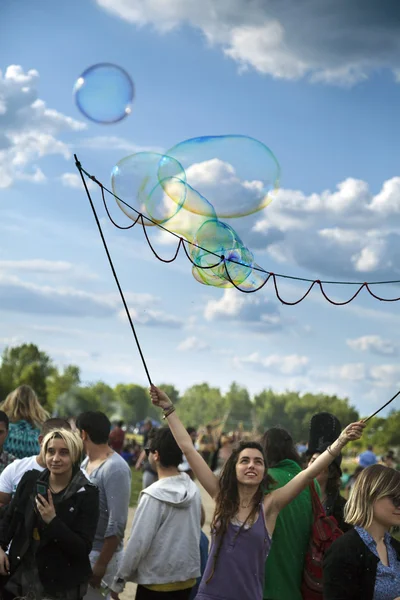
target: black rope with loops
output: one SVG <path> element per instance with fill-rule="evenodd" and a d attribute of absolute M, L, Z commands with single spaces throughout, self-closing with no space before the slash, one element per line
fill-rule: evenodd
<path fill-rule="evenodd" d="M 211 269 L 223 264 L 227 278 L 235 288 L 242 292 L 252 293 L 257 291 L 266 285 L 272 277 L 277 297 L 284 305 L 295 305 L 305 299 L 315 285 L 319 286 L 324 297 L 331 303 L 335 305 L 342 305 L 347 304 L 356 298 L 364 287 L 375 298 L 381 301 L 392 302 L 400 300 L 400 298 L 387 299 L 379 297 L 370 290 L 369 285 L 398 284 L 400 280 L 369 282 L 358 283 L 345 281 L 323 281 L 272 273 L 261 268 L 245 264 L 215 253 L 194 243 L 189 242 L 150 218 L 143 215 L 118 197 L 84 169 L 78 159 L 74 153 L 75 164 L 80 174 L 96 223 L 108 260 L 113 275 L 119 291 L 121 298 L 149 384 L 153 385 L 136 331 L 108 248 L 84 175 L 94 182 L 100 187 L 103 201 L 108 217 L 115 227 L 124 230 L 131 229 L 140 221 L 148 244 L 155 256 L 161 261 L 167 263 L 173 262 L 177 258 L 181 246 L 190 262 L 199 269 Z M 171 259 L 164 259 L 155 251 L 149 239 L 146 229 L 145 220 L 176 237 L 179 241 L 175 254 Z M 257 289 L 249 290 L 242 289 L 231 279 L 227 265 L 230 262 L 267 274 L 267 278 Z M 111 217 L 105 198 L 105 191 L 132 210 L 137 214 L 136 220 L 128 226 L 120 226 Z M 289 302 L 282 299 L 278 289 L 277 278 L 281 278 L 307 282 L 311 284 L 303 296 L 295 302 Z M 348 285 L 356 285 L 360 286 L 350 299 L 344 302 L 337 302 L 328 297 L 323 288 L 323 284 Z M 216 264 L 209 266 L 200 266 L 195 263 L 186 248 L 186 244 L 200 249 L 217 258 Z M 400 390 L 380 408 L 363 421 L 367 422 L 375 416 L 395 400 L 400 394 Z"/>

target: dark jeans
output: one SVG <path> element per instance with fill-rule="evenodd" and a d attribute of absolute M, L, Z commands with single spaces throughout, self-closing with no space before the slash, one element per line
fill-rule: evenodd
<path fill-rule="evenodd" d="M 189 600 L 190 595 L 192 587 L 184 590 L 172 591 L 168 592 L 154 591 L 138 584 L 136 593 L 135 600 Z"/>

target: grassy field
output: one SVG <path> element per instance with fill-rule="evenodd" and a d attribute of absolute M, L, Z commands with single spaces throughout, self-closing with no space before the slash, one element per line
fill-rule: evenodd
<path fill-rule="evenodd" d="M 132 476 L 131 487 L 131 491 L 130 506 L 134 508 L 137 504 L 138 497 L 142 488 L 142 472 L 138 471 L 134 468 L 131 468 Z"/>

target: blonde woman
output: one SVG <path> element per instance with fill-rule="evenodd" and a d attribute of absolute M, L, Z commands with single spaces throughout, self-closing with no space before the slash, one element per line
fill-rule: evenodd
<path fill-rule="evenodd" d="M 9 434 L 4 449 L 17 458 L 23 458 L 38 455 L 40 451 L 40 447 L 38 441 L 41 426 L 49 417 L 48 413 L 42 407 L 34 390 L 29 385 L 21 385 L 8 395 L 5 401 L 0 405 L 0 409 L 6 413 L 10 421 Z"/>
<path fill-rule="evenodd" d="M 33 470 L 26 473 L 19 484 L 13 499 L 7 508 L 0 523 L 0 575 L 10 575 L 2 591 L 2 600 L 10 600 L 23 596 L 51 600 L 81 600 L 86 593 L 91 572 L 89 556 L 97 525 L 99 509 L 98 490 L 88 480 L 80 468 L 84 444 L 77 433 L 64 429 L 56 429 L 47 434 L 43 441 L 41 452 L 41 461 L 47 465 L 43 472 Z"/>
<path fill-rule="evenodd" d="M 324 558 L 324 600 L 394 600 L 400 596 L 400 543 L 390 536 L 391 527 L 400 526 L 400 472 L 382 465 L 376 464 L 362 470 L 355 482 L 346 505 L 344 515 L 346 522 L 355 527 L 334 542 Z"/>

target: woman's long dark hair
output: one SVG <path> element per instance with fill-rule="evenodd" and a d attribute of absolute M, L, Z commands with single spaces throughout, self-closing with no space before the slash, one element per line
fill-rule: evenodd
<path fill-rule="evenodd" d="M 302 461 L 300 456 L 296 449 L 293 439 L 288 431 L 282 427 L 277 426 L 269 428 L 263 435 L 261 441 L 267 460 L 268 466 L 272 468 L 285 459 L 289 459 L 302 466 Z"/>
<path fill-rule="evenodd" d="M 264 477 L 253 497 L 253 506 L 246 520 L 241 526 L 237 534 L 238 536 L 247 523 L 253 523 L 258 512 L 265 493 L 273 482 L 272 478 L 268 474 L 266 457 L 263 448 L 258 442 L 248 441 L 241 441 L 234 449 L 231 455 L 224 465 L 219 482 L 219 491 L 216 500 L 216 506 L 211 526 L 213 532 L 216 534 L 218 546 L 215 555 L 211 573 L 206 582 L 207 584 L 212 578 L 215 571 L 222 546 L 223 540 L 228 528 L 229 524 L 235 517 L 239 509 L 239 500 L 238 483 L 236 473 L 236 466 L 240 453 L 246 449 L 256 449 L 261 453 L 264 459 L 265 467 Z"/>
<path fill-rule="evenodd" d="M 328 474 L 328 478 L 326 488 L 326 496 L 336 496 L 340 493 L 341 485 L 341 473 L 340 469 L 335 462 L 334 462 L 329 465 Z"/>

